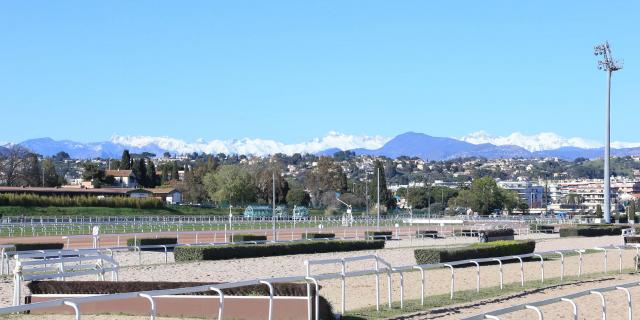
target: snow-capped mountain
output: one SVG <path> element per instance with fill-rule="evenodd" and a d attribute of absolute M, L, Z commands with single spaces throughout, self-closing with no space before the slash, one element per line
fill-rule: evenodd
<path fill-rule="evenodd" d="M 109 141 L 101 142 L 83 143 L 66 140 L 54 140 L 50 138 L 30 139 L 19 144 L 37 153 L 47 156 L 55 154 L 60 151 L 64 151 L 74 158 L 119 158 L 123 150 L 127 149 L 134 153 L 149 152 L 160 155 L 166 152 L 173 154 L 183 154 L 196 152 L 257 155 L 261 156 L 278 153 L 290 154 L 297 153 L 310 153 L 322 155 L 330 155 L 340 150 L 350 150 L 358 154 L 378 155 L 390 157 L 407 156 L 415 156 L 428 160 L 438 160 L 474 156 L 490 158 L 537 157 L 556 157 L 572 160 L 578 157 L 594 158 L 603 156 L 602 147 L 596 142 L 580 138 L 565 138 L 553 133 L 542 133 L 534 135 L 526 135 L 517 132 L 507 136 L 496 136 L 483 132 L 478 132 L 459 138 L 435 137 L 421 133 L 409 132 L 390 138 L 379 136 L 360 136 L 329 132 L 326 136 L 299 143 L 289 144 L 273 140 L 248 138 L 232 140 L 217 140 L 188 142 L 180 139 L 169 137 L 137 136 L 126 136 L 114 135 Z M 640 143 L 620 142 L 613 142 L 612 154 L 621 156 L 628 155 L 640 155 Z"/>

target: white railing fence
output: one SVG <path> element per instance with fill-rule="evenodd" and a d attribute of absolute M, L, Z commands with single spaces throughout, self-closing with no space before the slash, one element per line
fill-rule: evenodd
<path fill-rule="evenodd" d="M 149 314 L 155 319 L 155 306 L 153 298 L 162 295 L 184 294 L 207 291 L 217 291 L 220 298 L 220 303 L 218 313 L 218 319 L 222 319 L 224 311 L 224 296 L 221 289 L 240 287 L 250 285 L 266 285 L 270 290 L 268 319 L 272 319 L 274 293 L 272 284 L 290 282 L 306 283 L 308 288 L 315 286 L 315 300 L 311 294 L 311 290 L 307 290 L 308 310 L 308 320 L 314 319 L 313 306 L 314 300 L 317 306 L 320 285 L 320 281 L 341 279 L 341 314 L 345 313 L 348 292 L 346 278 L 375 275 L 376 295 L 375 299 L 379 311 L 379 276 L 383 273 L 387 274 L 388 287 L 391 288 L 393 274 L 399 274 L 400 309 L 404 309 L 404 272 L 419 271 L 421 276 L 420 296 L 422 305 L 424 305 L 426 296 L 426 270 L 442 268 L 447 268 L 451 271 L 450 298 L 453 299 L 455 292 L 455 266 L 468 265 L 476 265 L 477 284 L 479 284 L 481 264 L 492 262 L 500 264 L 510 260 L 517 260 L 520 264 L 520 272 L 521 286 L 525 284 L 525 276 L 522 265 L 525 258 L 536 258 L 540 260 L 540 281 L 544 283 L 544 268 L 545 256 L 552 255 L 560 256 L 561 277 L 564 277 L 564 254 L 578 253 L 580 257 L 578 261 L 579 276 L 582 276 L 582 256 L 585 252 L 578 250 L 558 250 L 560 251 L 542 252 L 520 255 L 479 259 L 473 259 L 442 263 L 394 267 L 376 255 L 357 256 L 338 259 L 312 260 L 305 261 L 305 276 L 299 276 L 259 279 L 221 284 L 206 285 L 195 287 L 166 290 L 146 291 L 75 298 L 67 298 L 58 300 L 4 308 L 0 308 L 0 314 L 5 314 L 67 305 L 74 309 L 76 319 L 80 319 L 81 311 L 81 304 L 87 302 L 104 301 L 140 297 L 145 297 L 150 300 L 150 307 Z M 635 270 L 637 270 L 638 255 L 640 250 L 640 246 L 623 246 L 599 248 L 603 253 L 603 262 L 609 250 L 617 250 L 621 252 L 626 249 L 635 249 L 635 256 L 633 260 Z M 330 264 L 339 265 L 342 271 L 334 273 L 313 274 L 311 267 L 315 265 L 328 265 Z M 347 264 L 355 261 L 372 261 L 374 266 L 363 270 L 347 271 Z M 620 266 L 622 266 L 622 254 L 619 254 Z M 503 269 L 499 267 L 498 271 L 502 277 Z M 318 319 L 318 307 L 314 318 Z M 476 291 L 481 291 L 481 287 L 477 285 Z M 391 302 L 391 295 L 389 290 L 388 297 Z M 618 271 L 622 272 L 624 268 L 620 267 Z M 495 284 L 500 285 L 502 280 Z"/>
<path fill-rule="evenodd" d="M 51 258 L 51 253 L 35 253 L 27 254 L 24 258 L 19 255 L 15 255 L 15 267 L 13 273 L 13 305 L 16 306 L 22 304 L 22 286 L 24 281 L 32 281 L 50 279 L 59 279 L 63 281 L 70 277 L 75 277 L 89 275 L 96 275 L 97 280 L 105 281 L 105 273 L 111 273 L 111 281 L 117 281 L 119 265 L 112 257 L 98 253 L 90 253 L 71 256 L 58 252 L 59 256 Z"/>
<path fill-rule="evenodd" d="M 500 320 L 499 316 L 502 316 L 523 310 L 529 309 L 535 312 L 537 319 L 542 320 L 544 317 L 544 313 L 539 307 L 552 304 L 564 302 L 569 303 L 566 314 L 570 314 L 572 319 L 577 320 L 579 313 L 578 303 L 573 300 L 578 298 L 590 295 L 597 295 L 600 299 L 600 313 L 592 318 L 600 318 L 606 320 L 607 318 L 606 308 L 607 304 L 604 294 L 613 291 L 621 291 L 625 293 L 626 301 L 624 308 L 626 308 L 627 319 L 631 320 L 633 316 L 633 307 L 631 295 L 629 289 L 640 286 L 639 281 L 635 281 L 618 285 L 595 289 L 590 289 L 567 295 L 561 296 L 539 301 L 512 306 L 465 318 L 463 320 L 474 320 L 489 319 Z M 533 319 L 528 316 L 527 319 Z"/>

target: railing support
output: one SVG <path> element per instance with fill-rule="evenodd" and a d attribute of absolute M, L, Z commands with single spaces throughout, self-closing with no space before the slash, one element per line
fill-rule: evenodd
<path fill-rule="evenodd" d="M 269 303 L 268 320 L 272 320 L 273 318 L 273 307 L 274 291 L 273 284 L 267 281 L 261 280 L 260 283 L 267 285 L 269 289 Z"/>
<path fill-rule="evenodd" d="M 541 283 L 544 283 L 544 259 L 542 255 L 538 254 L 534 254 L 532 255 L 540 258 L 541 280 Z"/>
<path fill-rule="evenodd" d="M 448 264 L 444 264 L 444 266 L 449 267 L 451 272 L 451 276 L 450 295 L 450 299 L 453 300 L 455 283 L 454 267 L 452 265 Z"/>
<path fill-rule="evenodd" d="M 222 290 L 216 287 L 210 287 L 210 290 L 215 291 L 219 296 L 219 305 L 218 316 L 218 320 L 222 320 L 224 315 L 224 298 L 225 298 L 224 294 Z"/>
<path fill-rule="evenodd" d="M 503 290 L 503 265 L 501 260 L 497 258 L 493 258 L 492 261 L 497 261 L 499 264 L 500 283 L 500 289 Z"/>
<path fill-rule="evenodd" d="M 155 320 L 157 315 L 156 305 L 155 302 L 154 298 L 150 295 L 145 293 L 139 293 L 138 296 L 142 298 L 146 298 L 150 303 L 150 316 L 151 320 Z"/>
<path fill-rule="evenodd" d="M 601 307 L 602 319 L 605 320 L 606 320 L 606 302 L 604 296 L 601 292 L 597 291 L 590 291 L 590 294 L 595 294 L 599 296 L 601 300 Z"/>
<path fill-rule="evenodd" d="M 75 320 L 80 320 L 80 312 L 79 307 L 75 302 L 69 301 L 64 301 L 63 304 L 69 306 L 73 308 L 75 315 Z"/>
<path fill-rule="evenodd" d="M 624 287 L 616 287 L 616 289 L 625 292 L 627 300 L 628 312 L 628 320 L 632 320 L 633 312 L 632 310 L 631 297 L 629 289 Z"/>
<path fill-rule="evenodd" d="M 568 302 L 570 303 L 572 307 L 572 311 L 573 319 L 576 320 L 579 318 L 577 317 L 578 311 L 576 303 L 571 299 L 566 298 L 562 298 L 559 300 L 563 301 Z"/>
<path fill-rule="evenodd" d="M 543 315 L 539 308 L 535 306 L 530 305 L 526 305 L 525 308 L 528 309 L 533 310 L 537 313 L 538 317 L 539 320 L 543 320 Z"/>

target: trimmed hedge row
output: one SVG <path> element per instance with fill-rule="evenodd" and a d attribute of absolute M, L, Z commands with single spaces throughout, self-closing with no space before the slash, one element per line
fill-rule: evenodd
<path fill-rule="evenodd" d="M 498 229 L 494 230 L 488 230 L 480 231 L 480 241 L 483 242 L 488 242 L 504 240 L 514 240 L 514 230 L 512 229 Z"/>
<path fill-rule="evenodd" d="M 417 238 L 432 237 L 437 237 L 438 233 L 438 231 L 434 230 L 417 230 L 415 234 Z"/>
<path fill-rule="evenodd" d="M 220 260 L 287 255 L 351 251 L 384 249 L 384 241 L 380 240 L 366 241 L 344 241 L 332 240 L 330 241 L 317 241 L 285 243 L 269 243 L 258 245 L 244 244 L 238 245 L 202 246 L 180 247 L 175 248 L 174 255 L 176 262 L 189 261 L 214 260 Z"/>
<path fill-rule="evenodd" d="M 192 287 L 216 283 L 182 282 L 133 282 L 87 281 L 33 281 L 26 284 L 32 294 L 111 294 L 132 292 L 170 289 Z M 269 289 L 264 285 L 252 285 L 243 287 L 223 289 L 224 295 L 235 296 L 269 296 Z M 273 283 L 275 296 L 307 296 L 306 288 L 306 284 L 282 283 Z M 319 306 L 320 319 L 333 319 L 333 314 L 331 305 L 324 297 L 320 296 Z M 195 293 L 188 295 L 218 295 L 213 290 Z M 313 296 L 315 287 L 311 286 Z"/>
<path fill-rule="evenodd" d="M 176 238 L 166 237 L 161 238 L 131 238 L 127 239 L 127 246 L 131 247 L 136 246 L 140 246 L 163 245 L 173 245 L 178 243 Z M 145 251 L 164 251 L 164 248 L 140 248 L 140 250 Z M 172 250 L 172 248 L 168 248 L 168 250 Z"/>
<path fill-rule="evenodd" d="M 391 239 L 392 235 L 392 231 L 365 231 L 365 239 L 371 240 L 378 239 Z"/>
<path fill-rule="evenodd" d="M 531 253 L 535 250 L 535 241 L 522 241 L 510 240 L 508 241 L 498 241 L 486 243 L 476 243 L 465 247 L 446 249 L 418 249 L 414 250 L 414 255 L 418 264 L 431 264 L 471 259 L 475 259 L 495 257 L 526 254 Z"/>
<path fill-rule="evenodd" d="M 229 235 L 229 241 L 232 242 L 240 242 L 259 241 L 265 241 L 267 240 L 267 236 L 263 235 L 243 234 L 232 234 L 234 235 Z"/>
<path fill-rule="evenodd" d="M 614 235 L 622 235 L 623 226 L 607 225 L 579 225 L 575 227 L 567 227 L 559 229 L 560 237 L 570 237 L 575 236 L 592 237 Z"/>
<path fill-rule="evenodd" d="M 131 238 L 127 239 L 127 246 L 136 246 L 157 245 L 168 245 L 177 244 L 177 238 L 165 237 L 161 237 L 163 238 Z"/>
<path fill-rule="evenodd" d="M 544 225 L 530 224 L 530 230 L 533 231 L 539 231 L 547 233 L 551 233 L 555 232 L 555 227 L 552 225 Z"/>
<path fill-rule="evenodd" d="M 335 238 L 335 234 L 333 233 L 307 233 L 306 235 L 304 234 L 302 235 L 302 239 L 331 239 Z"/>
<path fill-rule="evenodd" d="M 21 251 L 42 250 L 59 250 L 64 248 L 64 243 L 17 243 L 12 245 L 16 246 L 15 247 L 15 251 Z"/>

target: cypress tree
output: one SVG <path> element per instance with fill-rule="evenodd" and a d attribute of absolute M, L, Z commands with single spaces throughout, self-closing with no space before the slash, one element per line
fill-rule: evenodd
<path fill-rule="evenodd" d="M 131 157 L 129 152 L 130 151 L 125 149 L 122 154 L 120 165 L 120 169 L 123 170 L 128 170 L 132 169 L 132 164 Z"/>
<path fill-rule="evenodd" d="M 157 181 L 155 164 L 149 159 L 148 158 L 149 163 L 146 171 L 147 181 L 147 187 L 154 187 L 157 185 Z"/>

